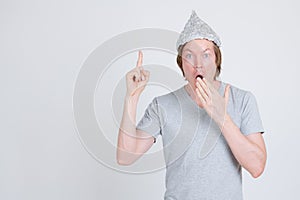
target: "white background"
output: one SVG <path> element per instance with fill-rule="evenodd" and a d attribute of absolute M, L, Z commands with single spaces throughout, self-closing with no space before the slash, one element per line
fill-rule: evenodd
<path fill-rule="evenodd" d="M 220 36 L 223 43 L 222 49 L 224 61 L 221 79 L 239 87 L 253 92 L 257 99 L 266 132 L 264 136 L 268 151 L 268 162 L 264 173 L 259 179 L 252 179 L 246 171 L 244 175 L 244 195 L 246 200 L 255 199 L 299 199 L 300 171 L 299 142 L 300 138 L 298 127 L 300 117 L 299 104 L 299 64 L 298 60 L 300 43 L 299 2 L 295 0 L 277 1 L 263 1 L 259 0 L 245 1 L 177 1 L 85 1 L 68 0 L 54 1 L 41 1 L 1 0 L 0 5 L 0 89 L 1 93 L 0 132 L 0 199 L 132 199 L 162 199 L 164 191 L 164 171 L 140 175 L 121 173 L 103 166 L 88 154 L 77 135 L 73 119 L 72 102 L 73 88 L 81 66 L 90 53 L 105 41 L 118 34 L 140 28 L 158 28 L 181 31 L 193 8 Z M 123 63 L 127 66 L 136 64 L 134 59 L 131 63 Z"/>

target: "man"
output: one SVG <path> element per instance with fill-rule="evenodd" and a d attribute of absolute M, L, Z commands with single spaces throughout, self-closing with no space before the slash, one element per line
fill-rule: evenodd
<path fill-rule="evenodd" d="M 159 135 L 162 135 L 166 165 L 166 186 L 165 199 L 226 199 L 239 200 L 243 199 L 242 190 L 242 180 L 241 167 L 245 168 L 254 178 L 259 177 L 263 172 L 266 161 L 266 151 L 262 133 L 264 133 L 255 98 L 251 93 L 217 80 L 221 70 L 221 53 L 219 48 L 221 44 L 220 39 L 212 29 L 193 12 L 179 37 L 177 44 L 178 55 L 177 62 L 188 84 L 175 91 L 165 95 L 154 98 L 138 125 L 136 127 L 136 109 L 139 98 L 149 79 L 150 73 L 142 68 L 142 55 L 140 51 L 136 68 L 126 74 L 127 86 L 127 92 L 125 100 L 123 116 L 119 132 L 117 158 L 118 163 L 122 165 L 128 165 L 133 163 L 151 147 Z"/>

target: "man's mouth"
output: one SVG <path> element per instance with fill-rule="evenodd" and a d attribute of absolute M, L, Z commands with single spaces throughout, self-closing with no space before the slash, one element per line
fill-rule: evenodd
<path fill-rule="evenodd" d="M 201 79 L 203 79 L 203 76 L 199 74 L 200 75 L 197 75 L 195 79 L 197 79 L 199 77 Z"/>

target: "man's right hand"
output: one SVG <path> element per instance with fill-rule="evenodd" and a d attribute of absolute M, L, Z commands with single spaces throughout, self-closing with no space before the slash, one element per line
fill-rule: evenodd
<path fill-rule="evenodd" d="M 149 81 L 150 73 L 149 71 L 143 69 L 142 64 L 143 59 L 143 55 L 141 51 L 139 51 L 137 64 L 135 68 L 128 72 L 126 75 L 127 92 L 126 96 L 132 98 L 138 98 L 144 89 L 148 81 Z"/>

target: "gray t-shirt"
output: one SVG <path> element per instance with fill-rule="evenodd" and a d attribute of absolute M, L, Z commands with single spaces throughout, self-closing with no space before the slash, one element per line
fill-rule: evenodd
<path fill-rule="evenodd" d="M 228 145 L 219 128 L 206 112 L 197 105 L 188 94 L 183 86 L 180 89 L 165 95 L 154 98 L 146 110 L 144 115 L 138 124 L 136 128 L 144 131 L 156 138 L 161 135 L 163 140 L 165 163 L 166 161 L 166 190 L 164 200 L 243 200 L 242 187 L 242 180 L 241 167 L 233 155 Z M 264 132 L 255 98 L 251 93 L 231 86 L 229 100 L 227 108 L 228 113 L 244 135 L 260 132 Z M 222 81 L 219 90 L 220 94 L 224 96 L 225 85 Z"/>

